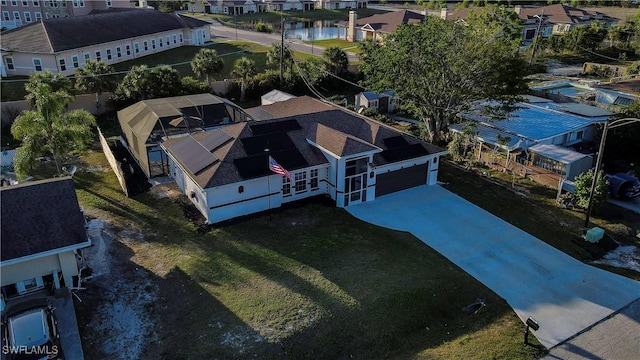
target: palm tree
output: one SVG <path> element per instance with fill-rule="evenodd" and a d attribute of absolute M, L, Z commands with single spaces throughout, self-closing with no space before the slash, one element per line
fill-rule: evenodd
<path fill-rule="evenodd" d="M 336 46 L 327 48 L 324 52 L 323 57 L 328 71 L 335 75 L 340 75 L 346 73 L 348 70 L 348 58 L 346 52 L 342 49 Z"/>
<path fill-rule="evenodd" d="M 205 76 L 210 89 L 212 86 L 212 79 L 215 74 L 219 74 L 223 70 L 224 64 L 223 60 L 218 56 L 217 52 L 213 49 L 203 48 L 195 55 L 191 63 L 192 69 L 195 75 L 199 77 Z"/>
<path fill-rule="evenodd" d="M 35 99 L 33 96 L 35 89 L 41 84 L 46 84 L 50 86 L 53 92 L 60 90 L 70 91 L 72 87 L 72 84 L 70 79 L 60 73 L 54 73 L 48 70 L 41 73 L 35 73 L 30 76 L 28 81 L 25 85 L 25 89 L 27 92 L 25 99 L 30 103 L 31 107 L 35 106 Z"/>
<path fill-rule="evenodd" d="M 47 84 L 41 84 L 35 88 L 31 94 L 35 102 L 35 109 L 22 112 L 15 120 L 11 128 L 11 133 L 14 138 L 21 140 L 21 145 L 17 150 L 14 161 L 16 174 L 21 178 L 37 166 L 37 158 L 46 155 L 50 155 L 54 158 L 58 173 L 61 174 L 61 158 L 73 150 L 84 150 L 93 140 L 92 130 L 96 123 L 95 118 L 85 110 L 74 110 L 63 113 L 65 107 L 72 98 L 66 91 L 60 90 L 53 92 L 51 87 Z"/>
<path fill-rule="evenodd" d="M 109 74 L 113 73 L 113 67 L 101 61 L 87 60 L 86 65 L 82 68 L 76 69 L 76 79 L 75 86 L 78 90 L 96 92 L 96 104 L 97 114 L 101 114 L 101 96 L 103 92 L 115 90 L 116 84 L 113 78 Z"/>
<path fill-rule="evenodd" d="M 246 88 L 254 75 L 255 77 L 256 71 L 255 62 L 247 57 L 242 57 L 235 62 L 234 67 L 231 74 L 238 79 L 235 80 L 240 84 L 241 88 L 241 93 L 240 102 L 243 102 L 244 100 Z"/>

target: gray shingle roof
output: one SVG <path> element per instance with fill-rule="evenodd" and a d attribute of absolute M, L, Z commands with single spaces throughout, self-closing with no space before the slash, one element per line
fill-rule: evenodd
<path fill-rule="evenodd" d="M 170 14 L 150 9 L 113 9 L 102 11 L 96 11 L 89 15 L 74 17 L 54 19 L 48 19 L 7 31 L 2 33 L 2 47 L 14 51 L 53 53 L 88 46 L 148 35 L 166 31 L 207 26 L 207 22 L 177 14 Z"/>
<path fill-rule="evenodd" d="M 1 244 L 1 260 L 5 261 L 77 244 L 84 243 L 88 241 L 83 214 L 81 213 L 75 191 L 73 180 L 67 177 L 31 182 L 0 188 L 1 212 L 2 223 L 1 230 L 2 239 Z"/>
<path fill-rule="evenodd" d="M 421 144 L 431 154 L 445 151 L 438 147 L 401 133 L 396 130 L 367 118 L 306 96 L 255 108 L 253 113 L 258 113 L 257 108 L 270 117 L 264 120 L 232 124 L 213 130 L 192 135 L 198 142 L 209 136 L 208 132 L 223 131 L 234 139 L 212 152 L 220 160 L 204 170 L 190 176 L 202 189 L 243 181 L 233 160 L 248 156 L 240 140 L 253 136 L 250 126 L 257 123 L 272 123 L 295 119 L 302 128 L 287 133 L 309 167 L 327 163 L 325 156 L 315 147 L 308 143 L 308 139 L 341 156 L 345 156 L 378 149 L 387 150 L 384 139 L 399 136 L 404 137 L 408 144 Z M 171 148 L 183 139 L 168 139 L 161 145 L 181 163 L 186 159 L 177 158 Z M 375 166 L 389 163 L 378 153 L 374 155 Z"/>

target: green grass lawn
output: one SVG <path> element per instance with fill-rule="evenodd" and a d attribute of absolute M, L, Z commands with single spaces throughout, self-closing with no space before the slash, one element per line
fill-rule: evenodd
<path fill-rule="evenodd" d="M 198 358 L 325 358 L 468 358 L 533 359 L 542 354 L 541 347 L 522 346 L 523 325 L 505 301 L 446 259 L 411 235 L 374 226 L 355 219 L 342 209 L 318 201 L 276 211 L 270 216 L 265 214 L 248 217 L 203 233 L 184 216 L 181 201 L 144 194 L 133 199 L 124 196 L 112 172 L 99 170 L 109 168 L 101 152 L 95 151 L 83 157 L 84 165 L 92 165 L 91 172 L 82 165 L 74 178 L 80 203 L 88 215 L 105 219 L 121 229 L 140 230 L 145 236 L 144 241 L 118 242 L 136 270 L 150 273 L 159 293 L 159 302 L 176 305 L 164 311 L 154 311 L 159 341 L 153 352 L 163 358 L 189 359 Z M 81 324 L 84 350 L 88 357 L 101 358 L 100 341 L 108 341 L 108 335 L 91 333 L 92 329 Z M 488 305 L 476 314 L 464 315 L 460 310 L 478 298 L 484 299 Z"/>
<path fill-rule="evenodd" d="M 244 56 L 248 57 L 256 62 L 256 68 L 258 72 L 264 71 L 266 60 L 266 53 L 269 48 L 252 42 L 233 41 L 229 42 L 214 42 L 207 46 L 216 50 L 223 60 L 225 65 L 223 71 L 215 77 L 218 81 L 230 77 L 234 62 Z M 125 71 L 129 69 L 133 66 L 145 64 L 150 67 L 164 64 L 171 65 L 179 71 L 182 76 L 194 76 L 190 62 L 201 47 L 191 46 L 185 46 L 120 63 L 114 65 L 115 71 Z"/>
<path fill-rule="evenodd" d="M 313 44 L 317 46 L 321 46 L 326 48 L 333 47 L 338 47 L 346 51 L 356 53 L 360 53 L 359 46 L 358 48 L 358 43 L 351 42 L 341 39 L 328 39 L 326 40 L 317 40 L 313 41 Z M 305 43 L 310 44 L 312 43 L 311 41 L 305 41 Z"/>

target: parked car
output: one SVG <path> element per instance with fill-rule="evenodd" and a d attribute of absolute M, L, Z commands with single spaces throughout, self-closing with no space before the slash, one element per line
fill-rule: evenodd
<path fill-rule="evenodd" d="M 636 177 L 629 174 L 623 173 L 617 173 L 613 175 L 607 174 L 606 176 L 609 182 L 609 186 L 610 196 L 613 198 L 627 199 L 636 197 L 640 195 L 640 181 Z"/>
<path fill-rule="evenodd" d="M 49 306 L 38 306 L 27 309 L 22 309 L 7 316 L 3 316 L 2 327 L 2 335 L 3 339 L 2 348 L 2 352 L 7 359 L 24 360 L 28 360 L 63 359 L 56 319 L 53 312 L 53 308 Z"/>

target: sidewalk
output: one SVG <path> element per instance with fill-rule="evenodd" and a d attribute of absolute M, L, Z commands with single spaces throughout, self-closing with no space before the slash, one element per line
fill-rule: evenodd
<path fill-rule="evenodd" d="M 579 359 L 605 359 L 630 360 L 640 358 L 640 298 L 606 319 L 565 342 L 551 349 L 549 353 L 543 360 L 551 360 L 562 359 L 566 360 Z"/>

